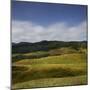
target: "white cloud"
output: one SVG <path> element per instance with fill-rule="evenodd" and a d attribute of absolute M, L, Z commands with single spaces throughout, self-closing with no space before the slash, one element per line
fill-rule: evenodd
<path fill-rule="evenodd" d="M 87 36 L 87 26 L 86 21 L 82 22 L 78 25 L 74 26 L 68 26 L 68 24 L 66 23 L 58 22 L 54 24 L 52 24 L 46 27 L 39 25 L 37 25 L 31 22 L 27 21 L 14 21 L 13 19 L 12 24 L 12 42 L 37 42 L 43 40 L 52 40 L 67 41 L 73 41 L 86 40 Z"/>

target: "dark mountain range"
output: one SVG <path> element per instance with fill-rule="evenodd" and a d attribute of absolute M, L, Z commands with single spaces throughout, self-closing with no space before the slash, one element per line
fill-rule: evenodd
<path fill-rule="evenodd" d="M 16 43 L 12 43 L 12 53 L 25 53 L 39 51 L 48 51 L 52 49 L 60 48 L 65 47 L 70 47 L 76 49 L 77 51 L 80 47 L 85 48 L 87 47 L 87 41 L 73 41 L 69 42 L 59 41 L 40 41 L 42 42 L 37 42 L 33 43 L 25 42 Z"/>

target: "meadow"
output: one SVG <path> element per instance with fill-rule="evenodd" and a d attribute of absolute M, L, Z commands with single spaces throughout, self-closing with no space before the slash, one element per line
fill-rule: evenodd
<path fill-rule="evenodd" d="M 51 49 L 47 51 L 38 51 L 23 53 L 13 53 L 12 56 L 12 87 L 13 89 L 30 88 L 44 87 L 59 86 L 82 85 L 86 85 L 87 83 L 87 49 L 85 48 L 79 48 L 78 50 L 74 48 L 66 47 L 63 47 L 59 48 Z"/>

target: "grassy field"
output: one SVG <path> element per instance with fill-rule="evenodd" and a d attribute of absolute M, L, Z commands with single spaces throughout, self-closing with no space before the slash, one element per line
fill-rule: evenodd
<path fill-rule="evenodd" d="M 42 51 L 37 52 L 22 54 L 13 54 L 12 74 L 12 87 L 13 89 L 26 88 L 46 87 L 55 86 L 61 86 L 78 85 L 83 85 L 87 84 L 87 57 L 86 50 L 81 50 L 77 52 L 77 51 L 71 49 L 63 48 L 62 49 L 58 49 L 52 50 L 45 52 L 40 52 Z M 32 58 L 29 57 L 31 56 Z M 21 58 L 24 57 L 26 58 Z M 62 55 L 61 53 L 62 51 Z"/>
<path fill-rule="evenodd" d="M 87 77 L 84 75 L 80 76 L 71 77 L 57 78 L 48 78 L 42 79 L 32 80 L 20 83 L 15 84 L 13 87 L 14 89 L 17 88 L 21 88 L 26 89 L 30 88 L 43 87 L 51 87 L 56 86 L 54 87 L 58 86 L 56 87 L 61 86 L 65 86 L 69 85 L 67 86 L 74 85 L 83 85 L 87 83 Z"/>

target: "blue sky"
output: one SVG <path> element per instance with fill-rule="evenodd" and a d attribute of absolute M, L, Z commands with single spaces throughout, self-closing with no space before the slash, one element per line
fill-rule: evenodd
<path fill-rule="evenodd" d="M 77 24 L 85 20 L 86 20 L 87 16 L 86 18 L 86 12 L 87 8 L 86 6 L 74 5 L 65 5 L 45 3 L 26 2 L 22 1 L 24 2 L 19 1 L 15 2 L 17 1 L 13 1 L 12 4 L 12 19 L 17 20 L 23 20 L 28 21 L 26 20 L 31 21 L 37 23 L 37 24 L 46 25 L 57 22 L 61 21 L 64 22 L 64 21 L 69 23 L 70 24 Z"/>
<path fill-rule="evenodd" d="M 76 31 L 70 29 L 77 28 L 82 29 L 80 28 L 86 29 L 86 27 L 87 26 L 83 27 L 85 25 L 81 25 L 84 24 L 86 25 L 87 18 L 87 6 L 83 5 L 72 5 L 58 4 L 42 3 L 32 2 L 16 1 L 12 1 L 12 21 L 13 25 L 12 30 L 14 32 L 13 35 L 13 41 L 18 42 L 27 40 L 26 41 L 34 42 L 39 41 L 44 39 L 48 40 L 53 40 L 53 39 L 57 40 L 61 40 L 65 41 L 70 40 L 68 41 L 77 40 L 86 40 L 86 30 L 82 30 L 78 33 L 80 33 L 83 35 L 79 35 L 78 38 L 74 36 L 74 40 L 73 38 L 72 40 L 73 35 L 72 37 L 66 37 L 70 34 L 65 34 L 70 32 L 71 35 L 72 30 L 74 32 Z M 59 36 L 62 34 L 58 35 L 56 33 L 56 36 L 54 35 L 53 35 L 49 38 L 49 35 L 51 31 L 53 31 L 52 33 L 58 32 L 66 35 L 65 37 L 55 37 L 58 36 Z M 30 33 L 30 34 L 30 35 L 25 35 L 25 37 L 22 37 L 22 33 L 23 34 L 25 34 L 25 33 Z M 37 39 L 35 39 L 34 34 L 35 33 L 37 34 L 35 35 L 39 38 Z M 17 37 L 20 34 L 21 37 L 18 37 L 21 39 L 17 39 Z M 45 37 L 41 37 L 40 35 L 44 35 Z M 45 30 L 45 35 L 41 32 L 44 32 Z M 19 27 L 22 27 L 23 25 L 24 29 Z M 51 30 L 52 26 L 54 30 Z M 37 30 L 35 29 L 37 26 Z M 39 26 L 39 31 L 38 29 Z M 66 31 L 68 30 L 69 32 Z M 16 29 L 17 27 L 17 31 Z M 69 31 L 71 30 L 71 32 Z M 31 37 L 29 36 L 31 35 Z M 46 38 L 47 36 L 48 38 Z M 42 39 L 40 38 L 44 38 Z M 31 30 L 32 29 L 34 30 Z M 37 32 L 39 33 L 36 33 Z M 60 39 L 61 38 L 63 39 Z"/>

